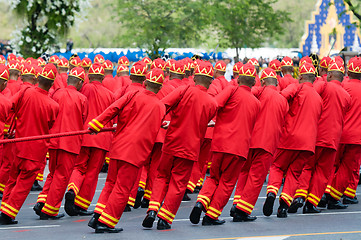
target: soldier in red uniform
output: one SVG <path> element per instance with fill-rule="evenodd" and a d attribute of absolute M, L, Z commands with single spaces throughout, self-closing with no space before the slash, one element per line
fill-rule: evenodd
<path fill-rule="evenodd" d="M 178 88 L 161 100 L 166 106 L 168 110 L 172 110 L 171 120 L 165 138 L 157 176 L 154 182 L 153 190 L 146 217 L 143 222 L 143 227 L 151 228 L 158 212 L 159 219 L 157 229 L 162 230 L 170 228 L 176 213 L 180 205 L 188 183 L 194 162 L 198 160 L 201 140 L 203 139 L 209 122 L 214 116 L 216 111 L 216 104 L 213 98 L 207 92 L 213 76 L 213 66 L 209 63 L 204 63 L 199 65 L 195 73 L 195 86 L 188 85 L 183 87 Z"/>
<path fill-rule="evenodd" d="M 49 172 L 43 190 L 38 196 L 37 204 L 34 206 L 34 210 L 41 220 L 54 219 L 58 219 L 64 216 L 64 214 L 59 214 L 59 209 L 77 157 L 80 151 L 82 135 L 59 138 L 54 138 L 50 140 L 49 153 Z M 68 79 L 68 86 L 55 92 L 52 97 L 59 105 L 59 114 L 50 133 L 69 132 L 82 130 L 87 117 L 88 107 L 88 103 L 86 97 L 82 94 L 78 92 L 81 88 L 85 79 L 85 71 L 80 67 L 76 67 L 70 71 Z"/>
<path fill-rule="evenodd" d="M 77 158 L 74 169 L 71 176 L 68 187 L 68 191 L 65 196 L 65 210 L 67 214 L 71 216 L 80 215 L 90 215 L 93 213 L 86 211 L 89 207 L 95 192 L 98 179 L 98 175 L 104 163 L 106 153 L 110 150 L 112 137 L 112 133 L 110 132 L 94 135 L 85 135 L 83 138 L 80 152 Z M 112 93 L 101 84 L 104 77 L 104 68 L 98 63 L 93 63 L 89 70 L 89 78 L 90 82 L 82 87 L 81 92 L 83 94 L 87 97 L 89 106 L 88 112 L 88 116 L 85 122 L 87 128 L 87 123 L 93 119 L 101 113 L 115 101 Z M 108 128 L 112 126 L 112 123 L 107 123 Z"/>
<path fill-rule="evenodd" d="M 12 96 L 20 90 L 21 82 L 22 81 L 18 81 L 18 79 L 20 76 L 21 70 L 21 66 L 19 62 L 17 61 L 9 61 L 7 65 L 10 75 L 9 74 L 9 79 L 7 84 L 7 88 L 11 91 Z"/>
<path fill-rule="evenodd" d="M 16 138 L 39 135 L 49 134 L 49 130 L 53 125 L 57 116 L 59 107 L 55 101 L 48 97 L 48 92 L 55 80 L 57 71 L 53 64 L 47 64 L 43 69 L 39 76 L 39 86 L 34 88 L 30 87 L 26 88 L 15 95 L 12 102 L 12 108 L 17 118 L 16 123 Z M 5 189 L 1 206 L 1 211 L 0 224 L 16 224 L 15 218 L 29 193 L 37 175 L 36 174 L 45 163 L 45 158 L 49 144 L 49 140 L 38 140 L 27 142 L 20 142 L 15 144 L 15 151 L 16 157 L 12 166 L 9 180 Z"/>
<path fill-rule="evenodd" d="M 215 96 L 217 95 L 224 89 L 231 84 L 226 80 L 224 76 L 226 71 L 226 65 L 223 61 L 219 61 L 215 64 L 214 71 L 214 79 L 208 91 L 209 94 L 213 96 Z"/>
<path fill-rule="evenodd" d="M 116 81 L 115 86 L 116 84 L 116 89 L 120 89 L 131 84 L 132 80 L 131 82 L 129 75 L 129 70 L 128 66 L 124 65 L 118 65 L 117 70 L 117 74 L 114 78 Z"/>
<path fill-rule="evenodd" d="M 331 62 L 331 58 L 327 56 L 321 59 L 319 66 L 319 76 L 321 77 L 317 77 L 317 78 L 314 83 L 315 84 L 319 81 L 327 82 L 327 76 L 328 68 Z"/>
<path fill-rule="evenodd" d="M 194 224 L 198 224 L 200 219 L 201 211 L 206 212 L 201 225 L 217 225 L 224 224 L 225 220 L 219 220 L 218 218 L 232 193 L 237 181 L 238 176 L 246 160 L 248 154 L 252 131 L 258 114 L 260 109 L 260 103 L 255 96 L 250 92 L 255 83 L 255 78 L 257 74 L 255 67 L 250 64 L 246 64 L 241 67 L 238 82 L 240 87 L 230 86 L 226 88 L 215 97 L 218 105 L 218 110 L 211 148 L 212 154 L 212 163 L 210 171 L 210 177 L 207 178 L 198 196 L 196 204 L 193 209 L 190 216 L 190 221 Z M 241 125 L 236 123 L 242 122 Z"/>
<path fill-rule="evenodd" d="M 298 81 L 292 77 L 294 72 L 293 62 L 291 58 L 289 57 L 284 57 L 281 62 L 281 70 L 283 77 L 279 79 L 279 89 L 282 90 L 292 83 L 298 83 Z"/>
<path fill-rule="evenodd" d="M 248 63 L 252 64 L 255 68 L 257 73 L 255 80 L 256 80 L 255 86 L 259 87 L 260 85 L 261 87 L 261 84 L 259 76 L 260 70 L 260 66 L 258 60 L 256 58 L 252 58 L 246 63 Z"/>

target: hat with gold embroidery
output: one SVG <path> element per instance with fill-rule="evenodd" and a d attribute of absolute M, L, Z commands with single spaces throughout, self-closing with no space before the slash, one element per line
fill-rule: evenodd
<path fill-rule="evenodd" d="M 90 58 L 87 57 L 83 58 L 83 59 L 80 64 L 81 67 L 86 68 L 91 66 L 92 62 Z"/>
<path fill-rule="evenodd" d="M 38 61 L 38 65 L 42 67 L 46 65 L 46 61 L 42 58 L 40 57 L 36 60 Z"/>
<path fill-rule="evenodd" d="M 282 59 L 281 63 L 281 67 L 289 66 L 293 66 L 293 61 L 290 57 L 286 56 Z"/>
<path fill-rule="evenodd" d="M 195 70 L 194 75 L 202 75 L 207 76 L 213 78 L 214 72 L 213 65 L 208 62 L 198 62 L 198 63 Z"/>
<path fill-rule="evenodd" d="M 257 59 L 256 58 L 252 58 L 248 60 L 250 61 L 246 62 L 249 63 L 253 65 L 254 66 L 259 66 L 259 63 Z"/>
<path fill-rule="evenodd" d="M 343 65 L 343 63 L 339 61 L 332 60 L 329 62 L 328 71 L 338 71 L 344 73 L 345 73 L 344 63 Z"/>
<path fill-rule="evenodd" d="M 146 76 L 146 80 L 150 82 L 162 85 L 164 80 L 164 71 L 160 68 L 155 68 L 148 72 Z"/>
<path fill-rule="evenodd" d="M 21 74 L 22 75 L 31 75 L 36 76 L 37 74 L 36 70 L 34 66 L 35 65 L 32 65 L 25 63 L 22 69 Z"/>
<path fill-rule="evenodd" d="M 2 55 L 0 55 L 0 64 L 5 64 L 6 62 L 6 60 L 4 56 Z"/>
<path fill-rule="evenodd" d="M 21 71 L 21 64 L 17 61 L 12 60 L 8 62 L 7 65 L 8 69 L 11 70 L 16 70 Z"/>
<path fill-rule="evenodd" d="M 255 66 L 249 63 L 245 64 L 240 68 L 240 70 L 239 75 L 242 76 L 246 76 L 255 77 L 257 76 L 257 72 Z"/>
<path fill-rule="evenodd" d="M 21 63 L 25 62 L 25 59 L 23 57 L 19 56 L 17 57 L 17 61 L 19 61 Z M 0 57 L 1 59 L 1 55 Z"/>
<path fill-rule="evenodd" d="M 103 68 L 106 70 L 113 70 L 113 64 L 110 60 L 106 60 L 103 64 Z"/>
<path fill-rule="evenodd" d="M 117 73 L 122 72 L 128 72 L 129 74 L 129 70 L 128 66 L 124 65 L 118 65 L 117 69 Z"/>
<path fill-rule="evenodd" d="M 9 79 L 9 70 L 7 66 L 3 64 L 0 64 L 0 79 L 3 80 L 8 81 Z"/>
<path fill-rule="evenodd" d="M 344 63 L 344 59 L 340 56 L 335 56 L 334 59 L 336 61 L 340 61 L 343 65 Z"/>
<path fill-rule="evenodd" d="M 78 56 L 74 56 L 76 57 L 71 58 L 69 62 L 69 64 L 76 67 L 80 66 L 81 60 Z"/>
<path fill-rule="evenodd" d="M 57 73 L 57 70 L 54 64 L 50 63 L 49 63 L 45 65 L 42 70 L 40 74 L 38 75 L 41 76 L 49 80 L 54 81 L 56 77 Z"/>
<path fill-rule="evenodd" d="M 7 58 L 7 61 L 14 60 L 18 59 L 17 58 L 15 54 L 11 53 L 10 53 Z"/>
<path fill-rule="evenodd" d="M 151 65 L 151 69 L 159 68 L 163 70 L 165 69 L 165 61 L 160 58 L 158 58 L 154 60 Z"/>
<path fill-rule="evenodd" d="M 275 59 L 273 60 L 269 63 L 269 67 L 277 72 L 280 72 L 281 70 L 281 62 L 279 60 Z"/>
<path fill-rule="evenodd" d="M 185 74 L 185 72 L 184 65 L 182 61 L 178 61 L 174 62 L 171 66 L 169 71 L 173 73 L 179 74 L 183 75 L 181 74 Z"/>
<path fill-rule="evenodd" d="M 38 78 L 38 77 L 41 72 L 43 68 L 44 67 L 38 66 L 34 66 L 36 71 L 36 78 Z"/>
<path fill-rule="evenodd" d="M 185 59 L 183 59 L 181 60 L 184 66 L 184 70 L 186 71 L 190 71 L 191 69 L 190 70 L 190 65 L 188 61 Z"/>
<path fill-rule="evenodd" d="M 123 56 L 119 58 L 118 61 L 118 65 L 122 65 L 129 66 L 129 59 L 125 56 Z"/>
<path fill-rule="evenodd" d="M 132 67 L 130 73 L 130 75 L 141 76 L 146 76 L 147 70 L 147 66 L 143 61 L 139 61 L 135 63 Z"/>
<path fill-rule="evenodd" d="M 58 64 L 60 59 L 59 58 L 57 55 L 52 55 L 49 60 L 49 63 Z"/>
<path fill-rule="evenodd" d="M 310 63 L 306 62 L 302 64 L 299 69 L 299 73 L 300 75 L 307 74 L 316 74 L 316 72 L 315 68 L 312 63 Z"/>
<path fill-rule="evenodd" d="M 357 73 L 361 73 L 361 58 L 359 57 L 354 57 L 350 59 L 347 66 L 347 70 L 350 72 Z M 340 62 L 339 60 L 338 62 Z"/>
<path fill-rule="evenodd" d="M 72 76 L 77 78 L 84 82 L 85 78 L 85 72 L 83 68 L 81 67 L 76 67 L 74 68 L 70 71 L 69 76 Z"/>
<path fill-rule="evenodd" d="M 147 65 L 151 65 L 152 61 L 149 57 L 145 57 L 141 60 Z"/>
<path fill-rule="evenodd" d="M 260 79 L 262 80 L 266 78 L 273 78 L 277 79 L 277 75 L 275 70 L 271 68 L 267 68 L 262 71 Z"/>
<path fill-rule="evenodd" d="M 98 62 L 96 62 L 92 64 L 89 69 L 89 73 L 87 74 L 91 75 L 89 74 L 98 75 L 103 75 L 104 77 L 104 69 L 102 65 Z"/>
<path fill-rule="evenodd" d="M 105 61 L 104 57 L 100 54 L 97 54 L 94 59 L 94 63 L 98 63 L 103 64 Z"/>
<path fill-rule="evenodd" d="M 239 73 L 240 69 L 243 65 L 243 63 L 241 62 L 237 62 L 233 67 L 233 72 Z"/>
<path fill-rule="evenodd" d="M 65 58 L 61 58 L 58 63 L 58 67 L 67 68 L 69 67 L 69 63 L 67 59 Z"/>
<path fill-rule="evenodd" d="M 170 69 L 171 65 L 173 65 L 175 61 L 174 59 L 170 59 L 166 62 L 165 67 L 166 68 Z"/>
<path fill-rule="evenodd" d="M 332 59 L 330 57 L 326 56 L 327 57 L 323 57 L 321 60 L 319 65 L 320 67 L 328 69 L 330 63 Z"/>
<path fill-rule="evenodd" d="M 305 63 L 308 62 L 306 63 L 311 63 L 312 64 L 313 63 L 311 58 L 309 56 L 305 56 L 304 58 L 303 56 L 299 62 L 299 66 L 301 66 Z"/>
<path fill-rule="evenodd" d="M 224 61 L 220 60 L 221 61 L 216 62 L 214 69 L 220 71 L 225 72 L 226 70 L 226 63 Z"/>

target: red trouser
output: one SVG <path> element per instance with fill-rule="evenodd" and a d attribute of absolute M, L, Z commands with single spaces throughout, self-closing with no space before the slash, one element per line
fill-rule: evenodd
<path fill-rule="evenodd" d="M 163 144 L 161 143 L 155 143 L 155 144 L 153 147 L 148 168 L 149 168 L 147 176 L 146 185 L 144 196 L 144 198 L 150 200 L 152 193 L 153 183 L 155 178 L 156 178 L 158 171 L 160 160 L 162 153 L 162 148 Z"/>
<path fill-rule="evenodd" d="M 46 165 L 46 163 L 45 163 L 38 172 L 37 175 L 36 179 L 37 181 L 41 181 L 41 183 L 44 179 L 44 172 Z M 47 152 L 47 156 L 48 158 L 48 154 Z M 46 158 L 44 161 L 46 162 Z"/>
<path fill-rule="evenodd" d="M 133 207 L 134 207 L 135 203 L 135 199 L 138 191 L 140 179 L 141 179 L 143 167 L 142 169 L 141 167 L 137 173 L 137 175 L 136 180 L 131 190 L 131 192 L 128 200 L 128 204 Z"/>
<path fill-rule="evenodd" d="M 43 212 L 51 216 L 55 216 L 59 214 L 59 209 L 71 175 L 73 170 L 77 155 L 60 149 L 49 149 L 49 173 L 47 176 L 46 181 L 44 185 L 43 190 L 38 196 L 37 202 L 46 203 L 42 209 L 42 213 Z"/>
<path fill-rule="evenodd" d="M 245 185 L 243 189 L 238 189 L 238 183 L 236 189 L 235 196 L 238 195 L 239 197 L 238 199 L 234 198 L 233 204 L 237 204 L 237 208 L 247 213 L 247 214 L 251 214 L 257 201 L 259 195 L 261 191 L 271 165 L 273 158 L 272 154 L 262 149 L 251 149 L 248 156 L 251 160 L 251 165 Z"/>
<path fill-rule="evenodd" d="M 138 186 L 142 188 L 144 191 L 146 187 L 146 183 L 149 170 L 149 164 L 146 164 L 146 166 L 143 166 L 141 170 L 141 174 Z"/>
<path fill-rule="evenodd" d="M 100 201 L 103 201 L 102 205 L 105 205 L 100 213 L 99 209 L 95 212 L 101 214 L 98 221 L 112 228 L 116 225 L 121 217 L 129 198 L 132 188 L 136 182 L 136 180 L 139 170 L 139 168 L 131 164 L 124 161 L 117 160 L 111 159 L 110 162 L 111 168 L 112 173 L 108 175 L 105 186 L 102 191 Z M 96 207 L 101 206 L 99 200 Z"/>
<path fill-rule="evenodd" d="M 305 198 L 316 207 L 325 191 L 327 184 L 328 180 L 332 173 L 334 165 L 336 154 L 336 150 L 329 148 L 316 146 L 315 153 L 306 163 L 298 180 L 298 186 L 294 198 L 300 197 Z"/>
<path fill-rule="evenodd" d="M 204 167 L 206 164 L 208 160 L 210 155 L 211 143 L 212 139 L 205 138 L 201 146 L 198 162 L 198 164 L 194 164 L 193 167 L 191 177 L 188 183 L 187 188 L 190 192 L 193 192 L 199 180 L 203 183 L 204 175 L 202 175 L 202 174 Z"/>
<path fill-rule="evenodd" d="M 103 165 L 105 159 L 106 151 L 101 149 L 90 147 L 82 147 L 79 155 L 76 160 L 75 166 L 70 179 L 68 187 L 68 190 L 72 190 L 76 193 L 75 204 L 83 209 L 87 210 L 94 196 L 98 180 L 98 176 Z"/>
<path fill-rule="evenodd" d="M 0 211 L 5 214 L 14 219 L 18 213 L 23 204 L 27 197 L 36 178 L 36 174 L 41 168 L 45 163 L 43 162 L 34 161 L 17 157 L 15 158 L 10 171 L 9 180 L 5 188 Z"/>
<path fill-rule="evenodd" d="M 251 156 L 251 152 L 250 150 L 248 157 L 243 165 L 239 174 L 238 173 L 238 178 L 236 188 L 233 204 L 237 204 L 238 203 L 241 196 L 241 194 L 246 184 L 248 177 L 249 173 L 252 163 L 253 158 L 249 156 Z"/>
<path fill-rule="evenodd" d="M 169 154 L 163 152 L 160 160 L 160 164 L 158 170 L 158 174 L 155 180 L 154 179 L 153 192 L 150 201 L 148 211 L 152 210 L 158 212 L 158 217 L 166 221 L 171 224 L 177 212 L 182 200 L 185 193 L 187 184 L 189 180 L 194 162 L 194 161 L 187 159 L 176 157 Z M 159 207 L 163 201 L 162 209 Z"/>
<path fill-rule="evenodd" d="M 14 144 L 4 144 L 3 147 L 2 152 L 3 152 L 1 160 L 0 169 L 0 192 L 3 192 L 7 183 L 9 179 L 10 170 L 15 157 L 14 150 Z"/>
<path fill-rule="evenodd" d="M 282 184 L 282 180 L 285 174 L 286 177 L 282 192 L 280 196 L 280 201 L 281 199 L 290 206 L 293 200 L 292 196 L 294 196 L 296 190 L 298 185 L 298 179 L 301 174 L 304 164 L 312 157 L 313 153 L 309 151 L 295 150 L 278 149 L 275 156 L 275 159 L 270 168 L 269 180 L 267 188 L 267 193 L 272 192 L 277 195 L 278 191 Z"/>
<path fill-rule="evenodd" d="M 359 165 L 360 160 L 361 156 L 361 145 L 345 144 L 346 145 L 340 146 L 339 151 L 341 151 L 339 155 L 340 159 L 340 165 L 337 172 L 335 174 L 330 190 L 330 194 L 334 199 L 339 200 L 342 196 L 348 186 L 351 182 L 353 177 L 353 172 Z"/>
<path fill-rule="evenodd" d="M 359 180 L 360 174 L 361 159 L 360 157 L 357 167 L 353 169 L 352 174 L 352 179 L 345 191 L 344 194 L 345 195 L 351 198 L 354 198 L 356 196 L 356 192 Z"/>
<path fill-rule="evenodd" d="M 214 219 L 218 219 L 224 207 L 227 203 L 230 197 L 237 182 L 238 176 L 240 173 L 241 169 L 244 164 L 246 159 L 242 157 L 227 153 L 213 152 L 212 157 L 212 163 L 210 171 L 210 177 L 206 179 L 206 180 L 197 198 L 197 202 L 201 202 L 205 209 L 207 210 L 206 215 Z"/>

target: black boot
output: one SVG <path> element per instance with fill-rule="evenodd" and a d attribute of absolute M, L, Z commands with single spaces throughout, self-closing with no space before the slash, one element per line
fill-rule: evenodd
<path fill-rule="evenodd" d="M 89 211 L 82 208 L 78 206 L 75 206 L 75 208 L 78 213 L 78 215 L 83 216 L 88 216 L 93 215 L 94 212 L 93 211 Z"/>
<path fill-rule="evenodd" d="M 182 201 L 191 201 L 191 199 L 188 195 L 186 191 L 183 197 Z"/>
<path fill-rule="evenodd" d="M 315 206 L 310 203 L 311 202 L 306 201 L 305 205 L 303 209 L 303 214 L 316 213 L 321 213 L 321 211 L 315 207 Z"/>
<path fill-rule="evenodd" d="M 157 230 L 163 230 L 170 229 L 171 227 L 171 225 L 169 223 L 162 219 L 160 217 L 157 224 Z"/>
<path fill-rule="evenodd" d="M 65 215 L 62 213 L 60 213 L 56 216 L 51 216 L 42 212 L 41 212 L 39 216 L 40 216 L 40 220 L 57 220 L 63 218 Z"/>
<path fill-rule="evenodd" d="M 44 203 L 40 202 L 37 202 L 33 208 L 33 209 L 38 216 L 40 216 L 41 211 L 44 206 Z"/>
<path fill-rule="evenodd" d="M 267 194 L 267 197 L 263 206 L 263 214 L 266 216 L 268 216 L 272 215 L 273 211 L 274 202 L 276 198 L 276 195 L 273 193 L 271 192 Z"/>
<path fill-rule="evenodd" d="M 3 196 L 3 192 L 0 192 L 0 200 L 2 200 Z"/>
<path fill-rule="evenodd" d="M 3 213 L 1 213 L 0 216 L 0 225 L 11 225 L 16 224 L 19 222 L 15 220 Z"/>
<path fill-rule="evenodd" d="M 131 212 L 131 206 L 128 204 L 127 204 L 123 212 Z"/>
<path fill-rule="evenodd" d="M 144 198 L 143 199 L 141 203 L 141 208 L 148 208 L 149 206 L 149 200 Z"/>
<path fill-rule="evenodd" d="M 98 220 L 101 215 L 97 213 L 94 213 L 94 214 L 90 220 L 89 219 L 88 226 L 94 229 L 96 229 L 97 223 L 98 225 Z"/>
<path fill-rule="evenodd" d="M 345 209 L 349 206 L 347 205 L 342 204 L 340 200 L 335 200 L 335 199 L 331 197 L 328 202 L 327 209 Z"/>
<path fill-rule="evenodd" d="M 66 213 L 70 216 L 77 216 L 79 213 L 75 207 L 74 201 L 75 199 L 75 194 L 73 190 L 69 190 L 65 195 L 65 204 L 64 208 Z"/>
<path fill-rule="evenodd" d="M 31 189 L 31 191 L 42 191 L 43 189 L 43 187 L 39 185 L 38 181 L 36 180 L 35 180 Z"/>
<path fill-rule="evenodd" d="M 136 197 L 134 206 L 132 207 L 135 209 L 139 208 L 141 205 L 141 201 L 144 195 L 144 189 L 140 187 L 139 186 L 138 191 Z"/>
<path fill-rule="evenodd" d="M 199 193 L 202 188 L 201 186 L 196 186 L 196 187 L 193 192 L 194 193 Z"/>
<path fill-rule="evenodd" d="M 254 221 L 258 218 L 254 216 L 251 216 L 243 211 L 242 211 L 238 209 L 236 209 L 233 217 L 233 222 L 247 222 Z"/>
<path fill-rule="evenodd" d="M 143 221 L 142 226 L 146 228 L 152 228 L 153 226 L 153 224 L 155 220 L 155 218 L 157 214 L 155 211 L 149 211 L 146 216 L 144 220 Z"/>
<path fill-rule="evenodd" d="M 347 196 L 346 195 L 343 199 L 343 204 L 357 204 L 359 203 L 357 198 L 356 196 L 353 198 L 351 198 Z"/>
<path fill-rule="evenodd" d="M 107 173 L 108 171 L 108 166 L 110 166 L 106 163 L 105 162 L 101 170 L 102 173 Z"/>
<path fill-rule="evenodd" d="M 234 217 L 234 216 L 236 209 L 236 205 L 238 204 L 233 204 L 230 210 L 230 216 L 233 217 Z"/>
<path fill-rule="evenodd" d="M 324 194 L 321 199 L 319 203 L 318 202 L 318 207 L 321 208 L 326 208 L 327 206 L 327 198 L 326 194 Z"/>
<path fill-rule="evenodd" d="M 217 219 L 217 220 L 211 218 L 206 215 L 207 216 L 204 216 L 202 223 L 203 226 L 217 225 L 221 225 L 225 223 L 225 220 L 221 220 Z"/>
<path fill-rule="evenodd" d="M 297 213 L 298 208 L 304 207 L 303 206 L 303 205 L 305 201 L 302 197 L 298 197 L 294 199 L 291 205 L 288 210 L 288 213 Z"/>
<path fill-rule="evenodd" d="M 280 218 L 287 218 L 288 205 L 281 199 L 280 200 L 280 205 L 277 212 L 277 217 Z"/>
<path fill-rule="evenodd" d="M 196 224 L 198 224 L 199 223 L 201 214 L 204 209 L 203 210 L 203 206 L 200 202 L 196 202 L 196 203 L 193 209 L 192 210 L 192 211 L 189 218 L 191 222 L 191 223 Z"/>
<path fill-rule="evenodd" d="M 121 228 L 111 228 L 106 225 L 99 222 L 96 226 L 95 231 L 95 233 L 106 233 L 104 232 L 111 233 L 118 233 L 124 230 Z"/>

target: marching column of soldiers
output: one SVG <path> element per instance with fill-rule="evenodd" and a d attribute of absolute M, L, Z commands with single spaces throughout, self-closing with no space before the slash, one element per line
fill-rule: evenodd
<path fill-rule="evenodd" d="M 190 200 L 188 194 L 195 192 L 198 196 L 189 217 L 191 224 L 199 224 L 203 212 L 202 225 L 220 225 L 226 222 L 219 217 L 235 189 L 233 204 L 230 213 L 234 222 L 256 221 L 256 217 L 251 215 L 268 174 L 267 194 L 263 207 L 264 216 L 272 216 L 275 200 L 282 186 L 277 217 L 284 218 L 302 208 L 304 214 L 317 214 L 323 209 L 346 209 L 348 204 L 358 204 L 356 193 L 361 162 L 361 57 L 353 57 L 346 65 L 341 57 L 324 57 L 315 67 L 310 57 L 301 58 L 298 79 L 293 78 L 294 68 L 292 59 L 288 57 L 270 62 L 269 67 L 261 71 L 256 59 L 251 59 L 245 64 L 238 62 L 233 66 L 233 80 L 225 80 L 226 64 L 220 60 L 213 66 L 210 62 L 199 59 L 168 60 L 144 58 L 131 66 L 126 56 L 119 58 L 115 78 L 113 74 L 114 64 L 98 54 L 94 60 L 74 56 L 69 60 L 52 55 L 49 60 L 28 58 L 28 60 L 10 53 L 6 59 L 0 55 L 0 129 L 1 139 L 21 138 L 85 130 L 90 130 L 90 134 L 0 144 L 0 180 L 1 204 L 0 225 L 18 224 L 16 217 L 34 184 L 41 180 L 48 159 L 49 174 L 33 208 L 41 220 L 60 219 L 66 214 L 58 212 L 65 197 L 65 212 L 70 216 L 91 216 L 88 226 L 98 233 L 123 231 L 116 227 L 123 213 L 140 207 L 148 209 L 142 224 L 143 228 L 152 228 L 157 217 L 157 230 L 169 229 L 183 200 Z M 88 210 L 95 194 L 99 174 L 104 166 L 108 166 L 107 178 L 94 211 Z M 111 127 L 114 131 L 102 131 Z"/>

